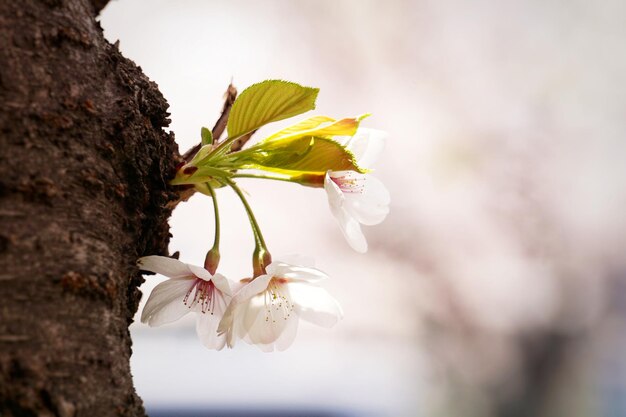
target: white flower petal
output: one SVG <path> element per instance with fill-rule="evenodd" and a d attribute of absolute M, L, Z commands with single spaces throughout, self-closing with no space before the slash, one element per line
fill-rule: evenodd
<path fill-rule="evenodd" d="M 283 263 L 293 265 L 297 265 L 302 267 L 313 268 L 315 267 L 315 259 L 309 256 L 298 254 L 290 254 L 286 255 L 281 255 L 277 261 Z M 269 274 L 269 269 L 268 272 Z"/>
<path fill-rule="evenodd" d="M 295 304 L 298 315 L 302 319 L 327 328 L 335 325 L 343 316 L 343 312 L 341 307 L 337 301 L 324 289 L 320 287 L 303 284 L 295 283 L 290 285 L 290 293 Z"/>
<path fill-rule="evenodd" d="M 239 289 L 230 302 L 225 311 L 222 319 L 219 324 L 218 329 L 218 334 L 227 334 L 227 341 L 229 348 L 234 345 L 236 337 L 241 337 L 246 330 L 241 327 L 243 319 L 247 314 L 249 299 L 264 291 L 267 287 L 272 277 L 271 275 L 261 275 Z"/>
<path fill-rule="evenodd" d="M 360 146 L 360 149 L 352 148 L 352 150 L 356 157 L 358 163 L 361 168 L 370 169 L 378 160 L 384 149 L 386 140 L 388 134 L 383 131 L 373 129 L 369 129 L 369 136 L 366 141 L 361 141 L 361 146 L 357 141 L 354 146 Z"/>
<path fill-rule="evenodd" d="M 332 181 L 331 176 L 333 173 L 327 172 L 324 185 L 328 196 L 329 205 L 331 212 L 337 220 L 344 235 L 349 244 L 355 251 L 363 253 L 367 251 L 367 242 L 362 232 L 358 221 L 344 208 L 345 198 L 339 187 Z"/>
<path fill-rule="evenodd" d="M 390 205 L 390 194 L 384 183 L 377 178 L 371 175 L 366 175 L 366 181 L 364 182 L 364 186 L 363 191 L 360 198 L 365 201 L 369 203 L 375 203 L 381 205 Z"/>
<path fill-rule="evenodd" d="M 346 141 L 344 138 L 337 140 L 341 143 L 354 154 L 358 164 L 361 168 L 369 169 L 375 164 L 384 150 L 386 139 L 388 135 L 386 132 L 374 129 L 363 128 L 359 128 L 353 137 L 349 137 Z"/>
<path fill-rule="evenodd" d="M 212 349 L 221 350 L 224 346 L 226 342 L 226 335 L 222 334 L 218 336 L 218 326 L 223 313 L 226 308 L 226 303 L 224 297 L 218 296 L 215 303 L 212 314 L 209 312 L 202 313 L 202 312 L 197 313 L 196 328 L 198 336 L 202 342 L 207 348 Z"/>
<path fill-rule="evenodd" d="M 212 277 L 212 276 L 209 271 L 208 272 L 205 268 L 189 264 L 186 266 L 188 266 L 190 270 L 196 277 L 201 279 L 205 281 L 210 281 Z"/>
<path fill-rule="evenodd" d="M 326 173 L 324 185 L 328 197 L 329 205 L 332 213 L 339 223 L 343 233 L 351 247 L 358 252 L 367 252 L 367 243 L 360 227 L 360 223 L 368 225 L 378 224 L 384 220 L 389 212 L 389 205 L 390 199 L 389 192 L 381 181 L 371 176 L 348 171 L 329 172 Z M 345 193 L 335 181 L 339 182 L 345 189 Z"/>
<path fill-rule="evenodd" d="M 280 336 L 274 343 L 274 347 L 279 351 L 283 351 L 292 345 L 297 334 L 299 319 L 293 315 L 287 321 L 285 327 L 282 332 Z"/>
<path fill-rule="evenodd" d="M 247 342 L 255 344 L 268 344 L 274 342 L 279 338 L 291 319 L 297 319 L 296 315 L 288 313 L 277 305 L 266 304 L 267 297 L 272 297 L 267 292 L 256 296 L 249 300 L 249 303 L 243 319 L 243 325 L 246 331 L 244 338 Z"/>
<path fill-rule="evenodd" d="M 233 302 L 232 298 L 229 304 L 228 304 L 220 321 L 218 327 L 218 334 L 224 334 L 228 333 L 230 335 L 228 339 L 232 338 L 232 332 L 235 315 L 237 308 L 237 303 Z M 229 347 L 233 347 L 230 345 L 229 343 Z"/>
<path fill-rule="evenodd" d="M 142 270 L 158 273 L 171 278 L 179 278 L 188 277 L 192 275 L 188 265 L 178 260 L 167 257 L 159 256 L 147 256 L 138 259 L 137 263 L 139 268 Z"/>
<path fill-rule="evenodd" d="M 328 275 L 322 271 L 314 268 L 310 268 L 293 265 L 278 261 L 275 261 L 267 267 L 267 272 L 274 277 L 289 279 L 291 281 L 299 281 L 316 282 L 328 278 Z"/>
<path fill-rule="evenodd" d="M 268 316 L 266 321 L 266 310 L 263 301 L 263 295 L 258 295 L 253 297 L 249 300 L 245 310 L 242 311 L 241 322 L 245 330 L 242 338 L 247 342 L 251 344 L 265 344 L 272 343 L 279 335 L 275 330 L 272 322 Z"/>
<path fill-rule="evenodd" d="M 215 287 L 223 293 L 229 296 L 232 296 L 232 291 L 230 286 L 230 282 L 226 277 L 221 274 L 218 273 L 211 278 L 211 281 L 214 283 Z"/>
<path fill-rule="evenodd" d="M 266 352 L 274 351 L 274 348 L 281 351 L 289 347 L 293 342 L 297 333 L 298 323 L 298 316 L 293 313 L 290 317 L 273 322 L 265 321 L 264 317 L 257 316 L 257 321 L 242 338 L 246 343 L 258 345 L 260 349 Z"/>
<path fill-rule="evenodd" d="M 267 287 L 269 283 L 272 278 L 272 275 L 266 274 L 257 277 L 248 283 L 239 290 L 233 297 L 238 302 L 242 302 L 264 291 Z"/>
<path fill-rule="evenodd" d="M 298 318 L 294 313 L 286 320 L 284 320 L 281 326 L 280 331 L 276 340 L 266 343 L 253 342 L 250 336 L 243 338 L 249 343 L 254 343 L 264 352 L 273 352 L 274 350 L 283 351 L 292 345 L 298 333 Z"/>
<path fill-rule="evenodd" d="M 375 225 L 383 222 L 389 213 L 389 206 L 384 206 L 363 204 L 361 201 L 348 201 L 346 205 L 346 209 L 350 214 L 353 217 L 360 223 L 364 225 Z"/>
<path fill-rule="evenodd" d="M 359 222 L 366 225 L 372 225 L 380 223 L 385 219 L 389 212 L 389 208 L 390 196 L 388 191 L 382 182 L 373 176 L 368 176 L 362 193 L 358 194 L 351 194 L 345 195 L 344 207 Z"/>
<path fill-rule="evenodd" d="M 178 279 L 170 279 L 159 284 L 154 288 L 142 312 L 141 322 L 147 323 L 151 326 L 157 326 L 175 321 L 183 316 L 190 311 L 189 307 L 184 304 L 183 300 L 188 291 L 192 288 L 195 278 L 182 278 Z"/>
<path fill-rule="evenodd" d="M 335 216 L 346 239 L 351 247 L 358 252 L 363 253 L 367 252 L 368 247 L 366 239 L 361 230 L 359 222 L 354 218 L 343 208 L 340 208 L 335 210 L 331 210 Z"/>
<path fill-rule="evenodd" d="M 231 298 L 231 301 L 226 308 L 222 318 L 219 323 L 217 330 L 218 336 L 225 336 L 226 342 L 229 348 L 232 348 L 235 344 L 237 337 L 241 337 L 244 333 L 239 320 L 235 320 L 235 318 L 239 319 L 242 315 L 246 307 L 247 303 L 235 303 Z"/>
<path fill-rule="evenodd" d="M 330 171 L 326 173 L 324 183 L 324 187 L 327 194 L 329 204 L 331 211 L 342 206 L 344 199 L 344 195 L 339 187 L 331 178 L 331 173 Z"/>

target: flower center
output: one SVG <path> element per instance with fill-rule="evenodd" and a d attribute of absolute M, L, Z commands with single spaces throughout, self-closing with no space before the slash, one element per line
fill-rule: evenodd
<path fill-rule="evenodd" d="M 294 308 L 293 302 L 291 300 L 284 284 L 288 283 L 287 279 L 281 278 L 272 278 L 266 290 L 263 295 L 266 312 L 265 321 L 269 323 L 270 319 L 274 324 L 280 318 L 287 320 L 290 316 Z"/>
<path fill-rule="evenodd" d="M 343 193 L 363 193 L 365 185 L 365 176 L 357 176 L 349 173 L 344 175 L 335 177 L 331 176 L 331 180 L 338 186 Z"/>
<path fill-rule="evenodd" d="M 211 315 L 213 315 L 217 294 L 216 288 L 212 281 L 207 281 L 197 278 L 183 299 L 183 303 L 191 309 L 194 305 L 199 304 L 202 313 L 210 312 Z M 193 291 L 193 299 L 190 298 Z"/>

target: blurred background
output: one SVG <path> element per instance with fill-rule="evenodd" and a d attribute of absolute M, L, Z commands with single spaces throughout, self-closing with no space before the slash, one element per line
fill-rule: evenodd
<path fill-rule="evenodd" d="M 372 112 L 363 125 L 389 131 L 388 145 L 375 173 L 392 192 L 391 214 L 383 224 L 365 229 L 371 248 L 365 256 L 351 251 L 329 211 L 324 191 L 287 184 L 242 180 L 273 255 L 300 253 L 316 257 L 318 267 L 333 276 L 325 286 L 343 305 L 346 318 L 330 331 L 304 323 L 294 344 L 287 352 L 267 354 L 242 343 L 232 350 L 209 352 L 196 339 L 193 317 L 157 329 L 133 323 L 133 372 L 137 389 L 153 416 L 346 416 L 550 416 L 626 416 L 626 163 L 626 1 L 478 1 L 236 0 L 232 1 L 116 0 L 107 5 L 100 18 L 106 35 L 155 82 L 171 105 L 172 129 L 182 152 L 199 142 L 200 126 L 212 127 L 220 112 L 223 93 L 231 79 L 240 90 L 263 79 L 281 78 L 321 88 L 316 113 L 344 117 Z M 182 261 L 201 264 L 213 238 L 212 205 L 208 199 L 196 195 L 173 213 L 171 252 L 180 251 Z M 227 189 L 218 194 L 223 218 L 221 272 L 233 279 L 249 276 L 252 236 L 237 198 Z M 146 295 L 163 277 L 150 275 L 142 289 Z M 286 124 L 278 123 L 256 134 L 256 139 Z"/>

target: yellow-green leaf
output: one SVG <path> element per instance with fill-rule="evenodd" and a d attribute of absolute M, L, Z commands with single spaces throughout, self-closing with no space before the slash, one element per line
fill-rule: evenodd
<path fill-rule="evenodd" d="M 198 151 L 187 165 L 194 166 L 196 166 L 200 164 L 211 152 L 213 148 L 211 144 L 204 144 Z"/>
<path fill-rule="evenodd" d="M 327 116 L 320 116 L 311 117 L 279 131 L 264 139 L 265 142 L 275 140 L 286 138 L 298 133 L 303 132 L 311 131 L 319 126 L 324 123 L 334 122 L 336 120 Z"/>
<path fill-rule="evenodd" d="M 265 144 L 260 151 L 247 156 L 244 160 L 240 161 L 242 168 L 259 169 L 291 174 L 295 172 L 318 173 L 324 173 L 329 170 L 337 171 L 350 170 L 361 172 L 366 172 L 357 165 L 354 155 L 340 144 L 329 138 L 307 136 L 285 141 L 276 141 Z"/>
<path fill-rule="evenodd" d="M 279 131 L 265 139 L 261 142 L 268 142 L 276 140 L 284 140 L 297 138 L 303 136 L 314 136 L 331 138 L 335 136 L 353 136 L 356 132 L 362 120 L 371 115 L 365 113 L 364 115 L 337 120 L 327 116 L 317 116 L 311 117 Z"/>
<path fill-rule="evenodd" d="M 263 142 L 291 139 L 306 136 L 327 137 L 331 138 L 335 136 L 353 136 L 357 130 L 361 120 L 370 115 L 366 114 L 355 118 L 346 118 L 338 120 L 325 116 L 315 116 L 307 119 L 281 130 L 266 138 Z"/>
<path fill-rule="evenodd" d="M 268 123 L 292 117 L 315 108 L 315 103 L 319 89 L 315 88 L 305 87 L 295 83 L 278 80 L 268 80 L 250 86 L 237 98 L 231 110 L 228 121 L 227 128 L 229 138 L 235 138 L 255 130 Z"/>
<path fill-rule="evenodd" d="M 202 145 L 212 145 L 213 141 L 213 137 L 212 132 L 211 130 L 205 127 L 201 127 L 201 141 Z"/>

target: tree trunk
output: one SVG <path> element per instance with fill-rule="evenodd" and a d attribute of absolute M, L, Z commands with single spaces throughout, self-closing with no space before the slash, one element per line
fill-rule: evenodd
<path fill-rule="evenodd" d="M 175 196 L 166 181 L 173 176 L 178 153 L 173 136 L 161 130 L 168 125 L 167 104 L 154 83 L 149 81 L 137 66 L 106 41 L 95 16 L 107 1 L 93 0 L 0 1 L 0 132 L 0 416 L 133 416 L 145 414 L 140 398 L 135 393 L 129 367 L 131 344 L 128 328 L 141 297 L 137 287 L 143 281 L 134 263 L 144 254 L 167 254 L 169 203 Z"/>

